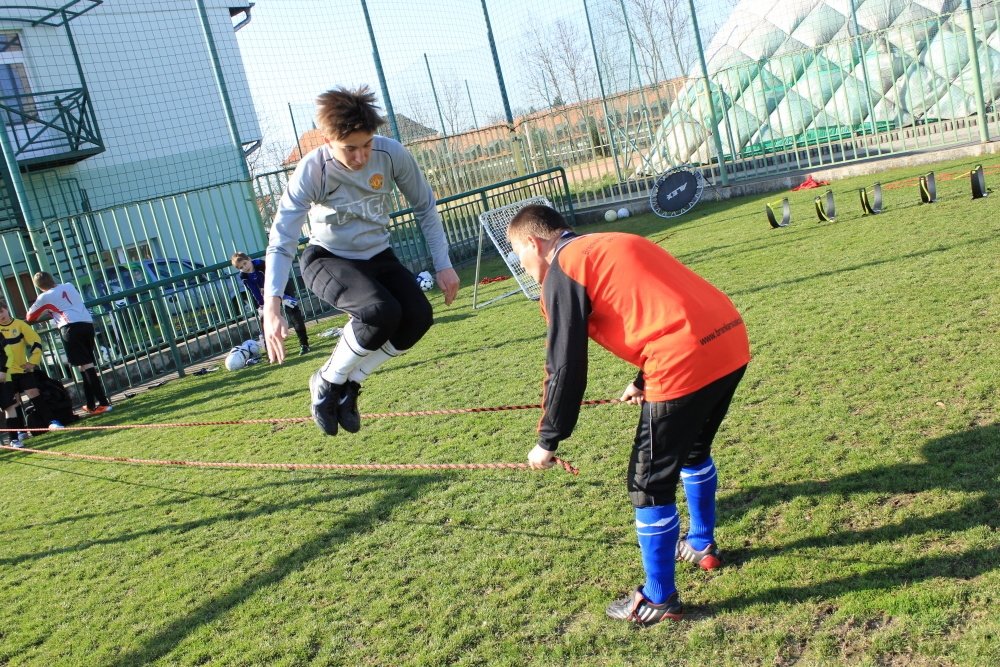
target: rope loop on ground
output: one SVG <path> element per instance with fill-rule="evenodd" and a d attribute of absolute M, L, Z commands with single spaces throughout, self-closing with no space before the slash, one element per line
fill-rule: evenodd
<path fill-rule="evenodd" d="M 508 469 L 531 470 L 527 463 L 460 463 L 438 464 L 341 464 L 319 463 L 258 463 L 236 462 L 212 462 L 140 459 L 79 454 L 67 452 L 19 448 L 0 444 L 0 449 L 23 453 L 38 454 L 102 462 L 168 466 L 179 466 L 217 468 L 272 469 L 294 470 L 302 469 L 341 470 L 448 470 L 471 469 Z M 565 461 L 553 456 L 553 462 L 568 472 L 577 475 L 580 471 Z"/>

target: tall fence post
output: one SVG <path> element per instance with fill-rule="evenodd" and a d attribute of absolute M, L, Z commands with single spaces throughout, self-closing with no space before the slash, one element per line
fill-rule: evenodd
<path fill-rule="evenodd" d="M 156 316 L 160 323 L 160 332 L 166 342 L 168 343 L 178 376 L 183 378 L 185 375 L 183 362 L 175 341 L 176 336 L 173 327 L 173 323 L 167 308 L 163 305 L 163 291 L 161 287 L 154 296 L 153 301 Z"/>
<path fill-rule="evenodd" d="M 472 101 L 471 95 L 468 84 L 467 78 L 464 82 L 466 87 L 467 95 L 469 102 L 473 120 L 475 128 L 479 129 L 478 121 L 476 117 L 474 105 Z"/>
<path fill-rule="evenodd" d="M 423 55 L 434 99 L 442 129 L 443 145 L 445 152 L 445 157 L 449 165 L 449 170 L 452 177 L 452 181 L 453 195 L 461 191 L 461 187 L 456 170 L 454 157 L 452 154 L 450 144 L 448 140 L 449 133 L 446 127 L 433 78 L 428 58 L 426 52 Z"/>
<path fill-rule="evenodd" d="M 711 86 L 696 14 L 694 0 L 688 0 L 696 44 L 701 68 L 705 86 L 711 120 L 714 141 L 717 152 L 721 180 L 723 186 L 728 186 L 728 177 L 725 165 L 724 152 L 719 132 L 718 117 L 712 97 Z"/>
<path fill-rule="evenodd" d="M 975 35 L 975 27 L 972 10 L 971 0 L 965 0 L 966 20 L 966 28 L 970 61 L 969 66 L 972 71 L 975 97 L 978 117 L 978 124 L 981 143 L 986 143 L 990 140 L 986 115 L 985 101 Z"/>
<path fill-rule="evenodd" d="M 2 175 L 9 194 L 8 198 L 16 216 L 23 225 L 28 235 L 31 246 L 35 256 L 33 261 L 29 254 L 25 252 L 25 258 L 30 273 L 37 269 L 51 273 L 51 267 L 44 249 L 43 240 L 35 227 L 35 221 L 30 202 L 28 200 L 19 165 L 8 134 L 8 125 L 0 122 L 0 144 L 3 154 Z M 13 272 L 13 260 L 11 266 Z"/>
<path fill-rule="evenodd" d="M 487 30 L 487 34 L 505 112 L 509 132 L 512 151 L 517 175 L 522 176 L 527 174 L 526 161 L 521 136 L 516 130 L 504 80 L 486 3 L 486 0 L 481 0 L 482 7 Z"/>
<path fill-rule="evenodd" d="M 874 105 L 867 64 L 867 59 L 860 32 L 860 26 L 857 18 L 856 7 L 857 0 L 849 0 L 852 19 L 854 27 L 855 39 L 852 43 L 851 47 L 852 61 L 852 67 L 854 64 L 854 43 L 856 42 L 858 50 L 858 60 L 862 68 L 862 74 L 865 88 L 866 98 L 868 102 L 868 112 L 871 122 L 871 135 L 877 135 L 877 128 Z M 863 117 L 862 119 L 861 126 L 862 135 L 866 134 Z"/>
<path fill-rule="evenodd" d="M 617 178 L 619 183 L 625 182 L 619 162 L 619 156 L 613 131 L 611 127 L 605 87 L 601 71 L 600 62 L 596 46 L 587 0 L 583 0 L 587 24 L 601 95 L 602 106 L 604 113 L 605 126 L 614 163 Z"/>
<path fill-rule="evenodd" d="M 373 58 L 380 84 L 383 99 L 394 139 L 402 144 L 401 136 L 398 127 L 387 85 L 374 33 L 369 14 L 366 0 L 361 0 L 362 7 L 367 28 L 373 52 Z"/>
<path fill-rule="evenodd" d="M 302 160 L 304 157 L 302 150 L 301 144 L 299 140 L 299 135 L 295 121 L 294 114 L 290 103 L 288 103 L 290 118 L 295 136 L 296 145 L 298 150 L 299 160 Z"/>
<path fill-rule="evenodd" d="M 250 172 L 243 149 L 239 131 L 214 38 L 205 7 L 204 0 L 195 0 L 198 10 L 204 36 L 212 63 L 215 80 L 224 109 L 229 132 L 236 152 L 237 162 L 240 175 L 240 180 L 244 182 L 244 191 L 255 212 L 256 222 L 255 228 L 259 238 L 265 246 L 268 242 L 259 208 L 255 205 L 256 197 L 253 190 Z"/>
<path fill-rule="evenodd" d="M 213 35 L 203 0 L 195 0 L 199 13 L 202 29 L 213 67 L 213 72 L 223 106 L 232 143 L 238 156 L 239 171 L 241 180 L 249 181 L 251 177 L 244 153 L 236 121 Z"/>

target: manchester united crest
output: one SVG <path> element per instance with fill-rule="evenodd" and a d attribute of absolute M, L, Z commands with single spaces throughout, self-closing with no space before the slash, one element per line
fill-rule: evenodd
<path fill-rule="evenodd" d="M 384 181 L 383 174 L 377 173 L 370 177 L 368 182 L 370 187 L 374 190 L 379 190 L 382 186 Z"/>

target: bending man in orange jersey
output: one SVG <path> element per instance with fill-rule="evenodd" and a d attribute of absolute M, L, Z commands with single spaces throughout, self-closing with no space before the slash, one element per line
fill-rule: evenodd
<path fill-rule="evenodd" d="M 542 285 L 541 307 L 548 322 L 546 372 L 538 443 L 527 456 L 533 469 L 549 468 L 558 443 L 572 435 L 586 385 L 588 338 L 640 369 L 636 380 L 627 387 L 621 400 L 643 405 L 629 464 L 628 489 L 635 511 L 637 531 L 646 579 L 631 595 L 608 606 L 610 617 L 649 625 L 665 618 L 680 619 L 684 611 L 674 583 L 674 560 L 690 561 L 709 571 L 722 565 L 714 538 L 716 475 L 710 447 L 750 359 L 746 328 L 734 305 L 725 295 L 652 242 L 638 236 L 620 233 L 575 234 L 556 210 L 542 206 L 526 206 L 513 219 L 506 234 L 526 271 Z M 675 498 L 678 481 L 683 480 L 691 521 L 688 533 L 681 540 Z"/>

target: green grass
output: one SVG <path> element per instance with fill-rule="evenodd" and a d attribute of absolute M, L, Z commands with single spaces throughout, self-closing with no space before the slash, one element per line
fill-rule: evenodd
<path fill-rule="evenodd" d="M 582 473 L 509 471 L 311 472 L 166 468 L 84 462 L 0 451 L 0 665 L 569 665 L 987 665 L 1000 656 L 1000 426 L 997 419 L 1000 304 L 1000 205 L 995 198 L 970 202 L 967 179 L 942 179 L 975 163 L 938 164 L 940 203 L 919 207 L 916 186 L 885 190 L 886 213 L 862 219 L 855 190 L 868 180 L 837 181 L 838 222 L 816 224 L 810 192 L 792 194 L 792 225 L 771 231 L 762 207 L 778 195 L 701 205 L 675 222 L 644 216 L 594 228 L 632 231 L 654 239 L 731 296 L 748 324 L 754 359 L 715 444 L 720 474 L 720 540 L 727 566 L 711 575 L 680 565 L 677 581 L 688 611 L 684 621 L 640 629 L 605 618 L 604 606 L 642 581 L 642 574 L 624 478 L 637 409 L 620 405 L 583 408 L 576 434 L 559 449 Z M 532 444 L 537 411 L 369 420 L 359 435 L 325 438 L 310 424 L 48 434 L 33 441 L 37 447 L 92 454 L 187 460 L 350 463 L 521 461 Z M 389 364 L 366 385 L 360 405 L 367 412 L 532 403 L 539 401 L 545 328 L 536 303 L 515 296 L 473 313 L 469 269 L 458 304 L 446 309 L 435 292 L 436 326 L 411 353 Z M 317 352 L 282 365 L 179 380 L 130 400 L 92 423 L 164 422 L 308 415 L 306 381 L 334 341 L 315 338 Z M 634 370 L 593 345 L 588 398 L 617 397 Z M 482 288 L 484 299 L 511 289 L 508 281 Z M 913 170 L 880 174 L 883 183 L 917 175 Z M 504 272 L 495 259 L 482 274 Z"/>

